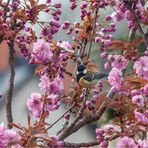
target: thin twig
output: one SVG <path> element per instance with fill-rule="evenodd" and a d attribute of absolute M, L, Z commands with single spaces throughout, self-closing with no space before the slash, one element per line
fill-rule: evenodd
<path fill-rule="evenodd" d="M 94 24 L 93 28 L 92 33 L 90 44 L 88 52 L 88 59 L 89 59 L 91 51 L 93 39 L 95 33 L 96 23 L 97 20 L 98 8 L 95 13 L 95 17 Z"/>
<path fill-rule="evenodd" d="M 65 137 L 66 135 L 66 137 L 70 135 L 69 134 L 71 130 L 75 125 L 81 118 L 84 110 L 85 108 L 87 97 L 88 89 L 86 89 L 84 93 L 85 93 L 84 96 L 84 98 L 80 109 L 79 112 L 78 112 L 76 117 L 72 123 L 59 135 L 59 139 L 63 140 Z"/>
<path fill-rule="evenodd" d="M 75 105 L 74 103 L 64 114 L 53 123 L 48 127 L 44 130 L 46 131 L 51 128 L 59 121 L 72 109 Z"/>
<path fill-rule="evenodd" d="M 131 41 L 132 42 L 135 38 L 137 27 L 132 27 L 134 28 L 130 28 L 132 29 L 130 30 L 128 38 L 130 42 Z"/>
<path fill-rule="evenodd" d="M 66 120 L 63 125 L 61 129 L 59 130 L 58 131 L 56 135 L 59 135 L 62 131 L 63 133 L 63 131 L 68 125 L 69 123 L 70 122 Z"/>
<path fill-rule="evenodd" d="M 77 131 L 82 127 L 96 121 L 100 119 L 103 114 L 108 107 L 108 105 L 110 101 L 113 97 L 115 93 L 111 91 L 113 90 L 111 89 L 108 94 L 103 103 L 97 112 L 86 117 L 84 117 L 78 121 L 75 125 L 69 132 L 64 134 L 60 137 L 62 140 L 64 139 L 73 133 Z"/>
<path fill-rule="evenodd" d="M 12 106 L 11 108 L 12 100 L 14 85 L 15 70 L 14 67 L 14 41 L 10 41 L 12 42 L 8 44 L 9 48 L 9 62 L 10 72 L 9 87 L 7 92 L 6 101 L 6 110 L 7 122 L 7 126 L 8 128 L 12 128 L 12 127 L 11 123 L 13 122 L 12 111 Z"/>

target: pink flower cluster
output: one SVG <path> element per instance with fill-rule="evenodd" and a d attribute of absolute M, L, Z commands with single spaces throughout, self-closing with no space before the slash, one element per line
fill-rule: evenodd
<path fill-rule="evenodd" d="M 128 3 L 130 4 L 126 3 L 124 2 L 126 1 L 121 0 L 120 2 L 116 2 L 116 12 L 113 12 L 111 15 L 111 17 L 115 23 L 120 21 L 124 19 L 124 18 L 127 19 L 128 23 L 128 28 L 130 29 L 136 25 L 133 14 L 132 13 L 129 9 L 128 7 L 132 7 L 130 5 L 132 4 Z M 146 16 L 147 15 L 143 15 L 146 13 L 146 10 L 142 4 L 143 3 L 139 0 L 136 0 L 135 10 L 135 14 L 138 19 L 143 23 L 147 22 L 148 20 Z"/>
<path fill-rule="evenodd" d="M 143 107 L 144 105 L 144 99 L 142 95 L 136 95 L 132 97 L 132 102 L 137 105 L 139 106 L 137 107 Z"/>
<path fill-rule="evenodd" d="M 105 140 L 106 135 L 108 138 L 108 136 L 112 136 L 116 131 L 117 133 L 117 129 L 118 130 L 116 126 L 109 124 L 107 125 L 106 124 L 103 128 L 103 129 L 96 128 L 98 129 L 96 129 L 96 133 L 97 137 L 96 137 L 99 144 L 101 148 L 107 148 L 108 146 L 108 141 Z"/>
<path fill-rule="evenodd" d="M 115 87 L 115 90 L 119 90 L 121 88 L 123 79 L 122 76 L 122 70 L 126 68 L 128 64 L 128 62 L 126 58 L 124 56 L 120 55 L 108 55 L 108 60 L 106 64 L 104 65 L 107 70 L 110 66 L 112 66 L 112 70 L 109 73 L 109 74 L 108 78 L 109 82 L 114 89 Z"/>
<path fill-rule="evenodd" d="M 128 64 L 128 61 L 124 56 L 120 55 L 106 55 L 105 57 L 109 56 L 108 57 L 108 60 L 104 66 L 106 70 L 107 69 L 110 68 L 111 65 L 113 68 L 117 68 L 118 70 L 122 70 L 126 68 Z M 102 54 L 104 55 L 103 52 Z"/>
<path fill-rule="evenodd" d="M 42 89 L 45 93 L 46 91 L 48 95 L 53 94 L 58 94 L 62 93 L 63 89 L 64 89 L 63 80 L 59 77 L 57 77 L 52 80 L 49 79 L 46 75 L 45 73 L 43 76 L 42 74 L 40 79 L 41 81 L 39 84 L 40 89 L 41 87 L 41 91 Z"/>
<path fill-rule="evenodd" d="M 36 43 L 33 44 L 33 50 L 31 56 L 30 62 L 31 64 L 38 63 L 45 63 L 43 62 L 47 63 L 50 62 L 51 58 L 52 58 L 53 54 L 51 50 L 50 44 L 47 42 L 46 42 L 42 39 L 38 39 Z"/>
<path fill-rule="evenodd" d="M 132 148 L 138 148 L 138 147 L 135 142 L 134 139 L 130 138 L 126 136 L 125 136 L 121 138 L 120 138 L 117 144 L 117 148 L 125 148 L 123 147 Z"/>
<path fill-rule="evenodd" d="M 144 79 L 148 80 L 148 56 L 142 56 L 144 57 L 140 57 L 138 61 L 135 62 L 133 67 L 136 71 L 136 73 L 138 76 L 138 77 L 142 76 Z"/>
<path fill-rule="evenodd" d="M 42 102 L 42 96 L 38 93 L 32 93 L 30 97 L 27 102 L 27 106 L 30 111 L 32 111 L 32 112 L 35 117 L 39 117 L 40 116 L 43 103 Z"/>
<path fill-rule="evenodd" d="M 122 73 L 119 69 L 115 68 L 111 68 L 113 69 L 109 72 L 108 80 L 111 86 L 117 90 L 119 90 L 121 88 L 123 79 L 122 77 Z"/>
<path fill-rule="evenodd" d="M 122 70 L 126 68 L 128 63 L 127 59 L 125 59 L 125 57 L 121 55 L 116 55 L 112 58 L 114 58 L 111 63 L 111 64 L 113 68 L 117 68 L 118 70 Z"/>
<path fill-rule="evenodd" d="M 28 109 L 34 113 L 32 114 L 36 117 L 40 117 L 42 111 L 46 111 L 49 115 L 49 111 L 53 111 L 57 109 L 58 109 L 60 100 L 59 98 L 59 94 L 61 94 L 64 88 L 63 81 L 60 77 L 56 77 L 56 78 L 50 80 L 46 75 L 47 74 L 41 75 L 40 81 L 41 79 L 41 82 L 39 84 L 40 87 L 46 94 L 47 92 L 47 96 L 42 96 L 38 93 L 32 93 L 30 98 L 28 99 L 27 104 Z M 44 98 L 45 97 L 47 98 Z M 46 101 L 43 101 L 44 100 Z"/>
<path fill-rule="evenodd" d="M 22 148 L 21 145 L 19 145 L 20 140 L 21 142 L 21 137 L 17 132 L 12 129 L 6 129 L 2 123 L 0 126 L 0 147 L 2 148 L 6 148 L 10 146 L 13 147 Z"/>
<path fill-rule="evenodd" d="M 137 143 L 137 145 L 134 139 L 126 136 L 123 136 L 125 137 L 121 137 L 118 141 L 117 146 L 117 148 L 125 148 L 123 147 L 132 148 L 147 148 L 148 146 L 148 141 L 146 140 L 138 140 Z"/>
<path fill-rule="evenodd" d="M 53 111 L 57 109 L 58 109 L 59 105 L 59 96 L 54 94 L 49 95 L 46 97 L 46 101 L 44 102 L 43 98 L 44 100 L 43 96 L 42 96 L 38 93 L 32 93 L 30 98 L 29 98 L 27 102 L 27 106 L 30 111 L 32 111 L 33 115 L 36 117 L 40 117 L 42 111 L 46 111 L 49 115 L 49 111 Z"/>
<path fill-rule="evenodd" d="M 141 123 L 144 124 L 148 124 L 148 110 L 143 113 L 140 113 L 136 108 L 134 111 L 135 118 Z"/>

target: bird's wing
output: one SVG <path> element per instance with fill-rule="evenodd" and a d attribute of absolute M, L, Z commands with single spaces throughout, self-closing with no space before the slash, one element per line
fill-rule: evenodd
<path fill-rule="evenodd" d="M 87 73 L 83 78 L 85 79 L 83 80 L 90 81 L 94 80 L 95 74 L 89 73 Z"/>
<path fill-rule="evenodd" d="M 92 73 L 88 72 L 84 77 L 85 80 L 88 81 L 92 81 L 96 79 L 98 80 L 105 77 L 108 77 L 108 74 L 96 73 Z"/>
<path fill-rule="evenodd" d="M 95 73 L 94 76 L 93 80 L 94 79 L 98 79 L 98 80 L 105 77 L 108 77 L 108 74 L 99 73 Z"/>

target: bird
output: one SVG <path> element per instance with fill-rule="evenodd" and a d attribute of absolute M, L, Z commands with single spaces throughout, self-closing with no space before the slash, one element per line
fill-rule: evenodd
<path fill-rule="evenodd" d="M 78 84 L 83 88 L 93 88 L 97 83 L 99 79 L 106 77 L 108 77 L 108 74 L 105 74 L 91 70 L 92 69 L 87 69 L 87 67 L 83 64 L 79 64 L 81 65 L 78 65 L 76 73 L 76 79 Z"/>

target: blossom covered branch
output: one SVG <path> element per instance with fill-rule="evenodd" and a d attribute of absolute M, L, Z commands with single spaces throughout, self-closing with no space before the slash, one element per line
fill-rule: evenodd
<path fill-rule="evenodd" d="M 148 11 L 145 6 L 147 4 L 142 0 L 127 1 L 123 0 L 116 1 L 112 0 L 104 0 L 100 1 L 96 0 L 70 0 L 70 7 L 72 11 L 80 9 L 80 18 L 78 22 L 71 22 L 67 20 L 60 22 L 62 12 L 61 8 L 63 4 L 53 2 L 50 0 L 46 0 L 46 2 L 33 0 L 15 0 L 6 2 L 2 0 L 0 3 L 0 42 L 7 41 L 10 50 L 9 63 L 11 69 L 11 73 L 9 88 L 6 105 L 8 125 L 9 128 L 14 127 L 18 129 L 18 133 L 13 129 L 7 129 L 2 123 L 0 126 L 0 147 L 35 147 L 39 146 L 44 147 L 89 147 L 97 145 L 103 148 L 107 148 L 110 142 L 118 138 L 117 147 L 135 147 L 142 148 L 148 145 L 144 135 L 148 122 L 147 98 L 148 94 L 148 43 L 147 32 L 143 32 L 148 22 Z M 27 107 L 34 117 L 34 122 L 28 114 L 28 124 L 26 128 L 12 120 L 13 116 L 11 109 L 11 99 L 13 95 L 14 67 L 14 46 L 19 48 L 22 55 L 29 64 L 36 64 L 35 74 L 40 77 L 39 87 L 43 93 L 33 92 L 27 100 Z M 101 117 L 108 113 L 108 109 L 112 110 L 113 114 L 108 124 L 102 125 L 101 128 L 96 128 L 96 138 L 93 142 L 73 143 L 64 141 L 66 138 L 86 125 L 96 122 L 101 121 Z M 83 88 L 79 83 L 76 77 L 76 70 L 79 65 L 86 67 L 86 74 L 90 72 L 93 76 L 88 79 L 87 83 L 95 78 L 95 73 L 99 71 L 99 66 L 94 60 L 92 56 L 93 52 L 97 53 L 99 60 L 106 62 L 102 66 L 109 72 L 108 77 L 97 80 L 97 84 L 90 88 Z M 123 27 L 128 28 L 129 34 L 128 39 L 120 40 L 118 36 L 115 36 L 114 32 L 118 32 L 118 23 L 126 20 L 128 25 Z M 63 115 L 59 116 L 56 121 L 51 121 L 48 124 L 46 120 L 51 113 L 58 110 L 62 104 L 70 105 Z M 64 123 L 53 135 L 47 134 L 55 124 L 64 118 Z M 61 30 L 65 36 L 71 37 L 71 42 L 63 41 L 60 37 L 57 41 L 54 36 Z M 101 9 L 107 11 L 109 7 L 113 8 L 114 12 L 108 14 L 102 19 Z M 43 13 L 49 15 L 51 19 L 47 20 L 41 20 L 39 16 Z M 66 73 L 70 77 L 69 88 L 65 88 L 65 80 L 67 81 Z M 38 25 L 40 28 L 39 36 L 34 29 L 34 25 Z M 68 70 L 69 61 L 73 61 L 72 72 Z M 74 119 L 70 120 L 72 116 L 72 111 L 75 115 Z M 140 37 L 136 37 L 139 30 Z M 141 134 L 143 135 L 141 140 Z"/>

